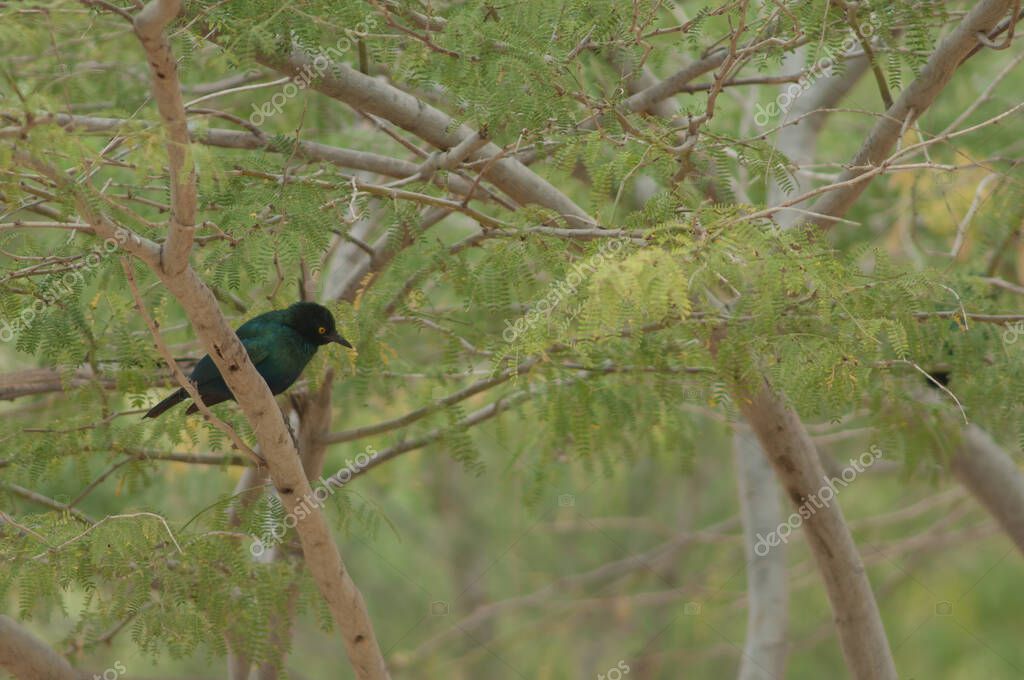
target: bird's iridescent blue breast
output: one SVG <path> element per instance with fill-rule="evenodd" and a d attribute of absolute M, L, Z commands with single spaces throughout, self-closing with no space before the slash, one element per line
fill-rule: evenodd
<path fill-rule="evenodd" d="M 284 391 L 296 381 L 317 351 L 317 346 L 287 326 L 279 326 L 273 334 L 273 346 L 267 357 L 257 363 L 256 367 L 274 394 L 278 394 Z"/>

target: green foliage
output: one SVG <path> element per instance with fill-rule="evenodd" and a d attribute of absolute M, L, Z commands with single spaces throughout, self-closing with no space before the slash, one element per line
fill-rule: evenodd
<path fill-rule="evenodd" d="M 445 514 L 449 533 L 469 535 L 467 553 L 508 550 L 488 543 L 488 528 L 531 525 L 561 493 L 605 490 L 592 506 L 624 514 L 678 493 L 701 470 L 713 472 L 715 495 L 703 508 L 671 506 L 670 525 L 687 513 L 716 520 L 732 511 L 725 435 L 743 395 L 767 379 L 812 427 L 841 422 L 870 432 L 890 461 L 905 462 L 905 476 L 936 480 L 952 448 L 960 412 L 1010 446 L 1024 447 L 1024 343 L 1007 340 L 1014 327 L 980 315 L 1014 313 L 1018 290 L 991 285 L 993 276 L 1020 283 L 1020 169 L 1009 158 L 1018 134 L 1007 124 L 930 147 L 929 163 L 961 166 L 946 186 L 931 171 L 879 176 L 844 222 L 828 233 L 779 229 L 764 208 L 769 186 L 790 198 L 812 189 L 849 159 L 879 111 L 874 79 L 853 93 L 849 106 L 873 115 L 842 118 L 820 142 L 824 162 L 801 174 L 776 146 L 775 121 L 757 130 L 750 125 L 752 106 L 779 96 L 776 85 L 719 91 L 714 118 L 696 125 L 708 102 L 707 88 L 679 94 L 675 119 L 621 108 L 645 68 L 663 77 L 729 44 L 729 31 L 743 27 L 737 45 L 760 45 L 731 77 L 781 74 L 784 59 L 800 44 L 808 70 L 850 43 L 850 18 L 832 2 L 745 3 L 729 8 L 604 0 L 425 3 L 400 0 L 365 3 L 190 2 L 171 36 L 187 101 L 199 98 L 200 87 L 305 49 L 406 91 L 459 124 L 486 131 L 509 164 L 513 156 L 588 212 L 607 232 L 568 233 L 567 215 L 509 197 L 482 156 L 432 177 L 387 177 L 305 157 L 300 142 L 314 142 L 421 164 L 432 150 L 406 132 L 422 119 L 385 123 L 314 92 L 329 71 L 317 74 L 259 125 L 260 138 L 243 149 L 192 144 L 199 181 L 199 216 L 191 262 L 233 325 L 296 300 L 300 280 L 331 307 L 357 352 L 322 351 L 295 392 L 312 393 L 334 372 L 329 430 L 341 433 L 407 416 L 407 422 L 328 446 L 324 475 L 340 470 L 365 448 L 415 450 L 334 493 L 323 509 L 368 582 L 373 613 L 401 611 L 382 625 L 400 651 L 431 636 L 408 628 L 410 571 L 437 586 L 463 557 L 428 520 Z M 285 652 L 268 641 L 278 611 L 327 630 L 333 621 L 286 532 L 277 560 L 252 560 L 251 545 L 283 525 L 286 513 L 273 494 L 235 495 L 237 453 L 224 433 L 179 408 L 157 421 L 140 421 L 139 413 L 173 386 L 121 268 L 128 252 L 94 235 L 91 224 L 25 229 L 13 220 L 85 221 L 87 211 L 162 243 L 171 202 L 164 135 L 137 40 L 121 17 L 61 0 L 38 12 L 0 6 L 0 43 L 18 46 L 0 65 L 0 223 L 0 358 L 4 372 L 51 371 L 57 382 L 5 405 L 0 459 L 0 602 L 33 623 L 64 619 L 61 643 L 92 652 L 121 624 L 136 650 L 153 659 L 225 656 L 229 641 L 256 662 L 279 663 Z M 877 63 L 894 95 L 913 79 L 960 9 L 902 1 L 849 3 L 860 26 L 872 26 Z M 148 267 L 129 261 L 148 313 L 184 369 L 204 353 L 178 303 Z M 286 90 L 282 84 L 228 92 L 194 105 L 188 120 L 197 140 L 209 129 L 252 130 L 248 115 Z M 948 94 L 902 141 L 907 145 L 945 128 L 990 80 L 990 70 L 968 63 Z M 572 549 L 554 542 L 523 557 L 524 568 L 459 576 L 457 592 L 472 578 L 511 598 Z M 955 259 L 945 254 L 983 176 L 1000 173 L 972 218 L 967 245 Z M 54 125 L 45 114 L 66 112 L 127 122 L 98 131 Z M 940 406 L 918 404 L 927 371 L 954 375 Z M 562 677 L 571 666 L 543 640 L 521 657 L 553 659 L 536 677 Z M 16 152 L 41 157 L 64 173 L 59 183 L 20 163 Z M 249 443 L 254 433 L 236 406 L 213 409 Z M 467 200 L 446 190 L 459 179 L 495 200 Z M 1005 110 L 998 96 L 971 115 L 970 124 Z M 617 543 L 593 551 L 610 562 L 624 551 Z M 449 396 L 488 379 L 494 383 L 460 400 Z M 451 216 L 425 227 L 441 200 Z M 709 573 L 722 573 L 716 558 L 696 554 Z M 458 658 L 446 648 L 434 664 Z M 195 456 L 221 457 L 205 468 Z M 715 70 L 692 83 L 709 85 Z"/>

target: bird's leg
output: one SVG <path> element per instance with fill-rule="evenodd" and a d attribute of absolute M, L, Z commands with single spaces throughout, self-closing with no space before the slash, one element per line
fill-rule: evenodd
<path fill-rule="evenodd" d="M 290 419 L 286 421 L 286 425 L 291 436 L 293 445 L 297 451 L 298 445 L 298 438 L 297 434 L 293 428 Z"/>
<path fill-rule="evenodd" d="M 292 414 L 298 415 L 299 410 L 299 406 L 294 395 L 289 395 L 289 400 L 291 403 L 290 408 L 281 407 L 282 416 L 292 440 L 293 445 L 298 451 L 299 443 L 298 436 L 292 424 Z"/>

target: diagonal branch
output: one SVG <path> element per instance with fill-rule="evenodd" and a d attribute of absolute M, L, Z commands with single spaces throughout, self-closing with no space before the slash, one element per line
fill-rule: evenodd
<path fill-rule="evenodd" d="M 856 84 L 867 70 L 869 63 L 865 57 L 854 57 L 846 60 L 845 67 L 842 72 L 819 79 L 809 88 L 798 95 L 786 115 L 785 122 L 797 122 L 782 127 L 777 135 L 776 147 L 798 170 L 814 162 L 819 137 L 831 113 L 823 109 L 832 109 Z M 787 196 L 773 177 L 769 182 L 767 205 L 776 205 L 784 201 Z M 776 215 L 775 221 L 786 229 L 800 220 L 800 213 L 792 210 L 784 210 Z M 795 65 L 803 63 L 805 55 L 801 49 L 786 58 L 785 64 Z"/>
<path fill-rule="evenodd" d="M 381 80 L 365 75 L 343 63 L 333 63 L 311 86 L 325 95 L 346 103 L 357 109 L 386 119 L 441 149 L 453 149 L 467 139 L 479 134 L 466 125 L 460 125 L 444 112 Z M 563 192 L 513 158 L 500 158 L 484 167 L 483 175 L 519 203 L 540 205 L 555 211 L 572 227 L 594 227 L 595 221 Z M 301 49 L 296 49 L 286 58 L 258 53 L 255 58 L 258 62 L 286 74 L 296 77 L 303 73 L 323 71 L 315 64 L 316 58 Z M 488 143 L 469 155 L 471 160 L 484 160 L 496 157 L 503 152 L 496 144 Z"/>
<path fill-rule="evenodd" d="M 462 401 L 530 371 L 539 361 L 540 357 L 532 357 L 520 363 L 517 367 L 508 369 L 498 374 L 476 382 L 447 396 L 395 418 L 369 425 L 325 435 L 324 443 L 331 444 L 351 441 L 386 432 L 411 424 L 443 408 Z"/>
<path fill-rule="evenodd" d="M 75 670 L 64 658 L 26 629 L 8 616 L 0 615 L 0 666 L 18 680 L 80 680 L 85 674 Z"/>
<path fill-rule="evenodd" d="M 319 389 L 314 392 L 304 392 L 292 396 L 292 402 L 298 421 L 298 450 L 307 479 L 314 480 L 322 476 L 327 447 L 322 438 L 329 426 L 331 413 L 331 390 L 333 383 L 333 371 L 329 370 Z M 297 605 L 299 584 L 294 578 L 289 587 L 289 599 L 283 611 L 275 612 L 269 622 L 268 646 L 274 650 L 270 658 L 278 658 L 280 667 L 284 667 L 285 656 L 290 648 Z M 277 680 L 281 675 L 279 667 L 268 661 L 258 667 L 256 680 Z M 279 561 L 288 556 L 290 543 L 275 545 L 269 555 L 270 559 Z"/>
<path fill-rule="evenodd" d="M 817 508 L 804 519 L 802 527 L 826 588 L 842 650 L 852 677 L 858 680 L 896 680 L 897 675 L 892 655 L 879 612 L 864 566 L 838 503 L 810 504 L 812 498 L 816 499 L 828 482 L 813 443 L 798 415 L 765 382 L 754 394 L 737 394 L 740 408 L 760 442 L 785 490 L 796 508 Z"/>
<path fill-rule="evenodd" d="M 886 160 L 904 130 L 929 108 L 951 79 L 959 65 L 979 44 L 978 33 L 988 34 L 1015 4 L 1013 0 L 983 0 L 976 4 L 960 23 L 936 48 L 918 77 L 912 81 L 884 116 L 880 117 L 861 147 L 837 182 L 842 185 L 830 191 L 816 201 L 811 210 L 819 215 L 809 221 L 813 226 L 828 227 L 835 223 L 835 219 L 843 216 L 867 187 L 868 181 L 849 182 Z"/>
<path fill-rule="evenodd" d="M 972 424 L 964 428 L 961 442 L 951 460 L 951 470 L 956 477 L 999 523 L 1003 529 L 1020 550 L 1024 553 L 1024 476 L 1016 463 L 992 438 L 988 433 Z"/>
<path fill-rule="evenodd" d="M 256 434 L 260 452 L 266 459 L 272 480 L 286 512 L 299 518 L 296 527 L 309 570 L 342 633 L 350 661 L 359 679 L 380 679 L 389 677 L 361 594 L 345 568 L 322 511 L 316 506 L 296 512 L 300 504 L 307 506 L 312 490 L 303 470 L 294 443 L 268 386 L 252 364 L 245 349 L 219 309 L 213 293 L 189 265 L 180 274 L 170 275 L 162 271 L 156 273 L 182 306 L 203 346 L 213 360 Z"/>

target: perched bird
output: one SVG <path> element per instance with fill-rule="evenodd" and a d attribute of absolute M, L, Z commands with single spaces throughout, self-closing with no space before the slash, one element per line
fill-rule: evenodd
<path fill-rule="evenodd" d="M 351 344 L 338 333 L 334 317 L 328 309 L 316 303 L 298 302 L 285 309 L 271 311 L 257 316 L 244 323 L 236 332 L 257 370 L 275 395 L 287 390 L 298 378 L 319 347 L 333 342 L 351 348 Z M 189 378 L 196 386 L 205 406 L 212 406 L 234 398 L 212 359 L 207 354 L 196 364 Z M 185 389 L 180 388 L 148 411 L 143 418 L 155 418 L 189 396 Z M 189 414 L 197 412 L 199 408 L 193 403 L 185 412 Z"/>

